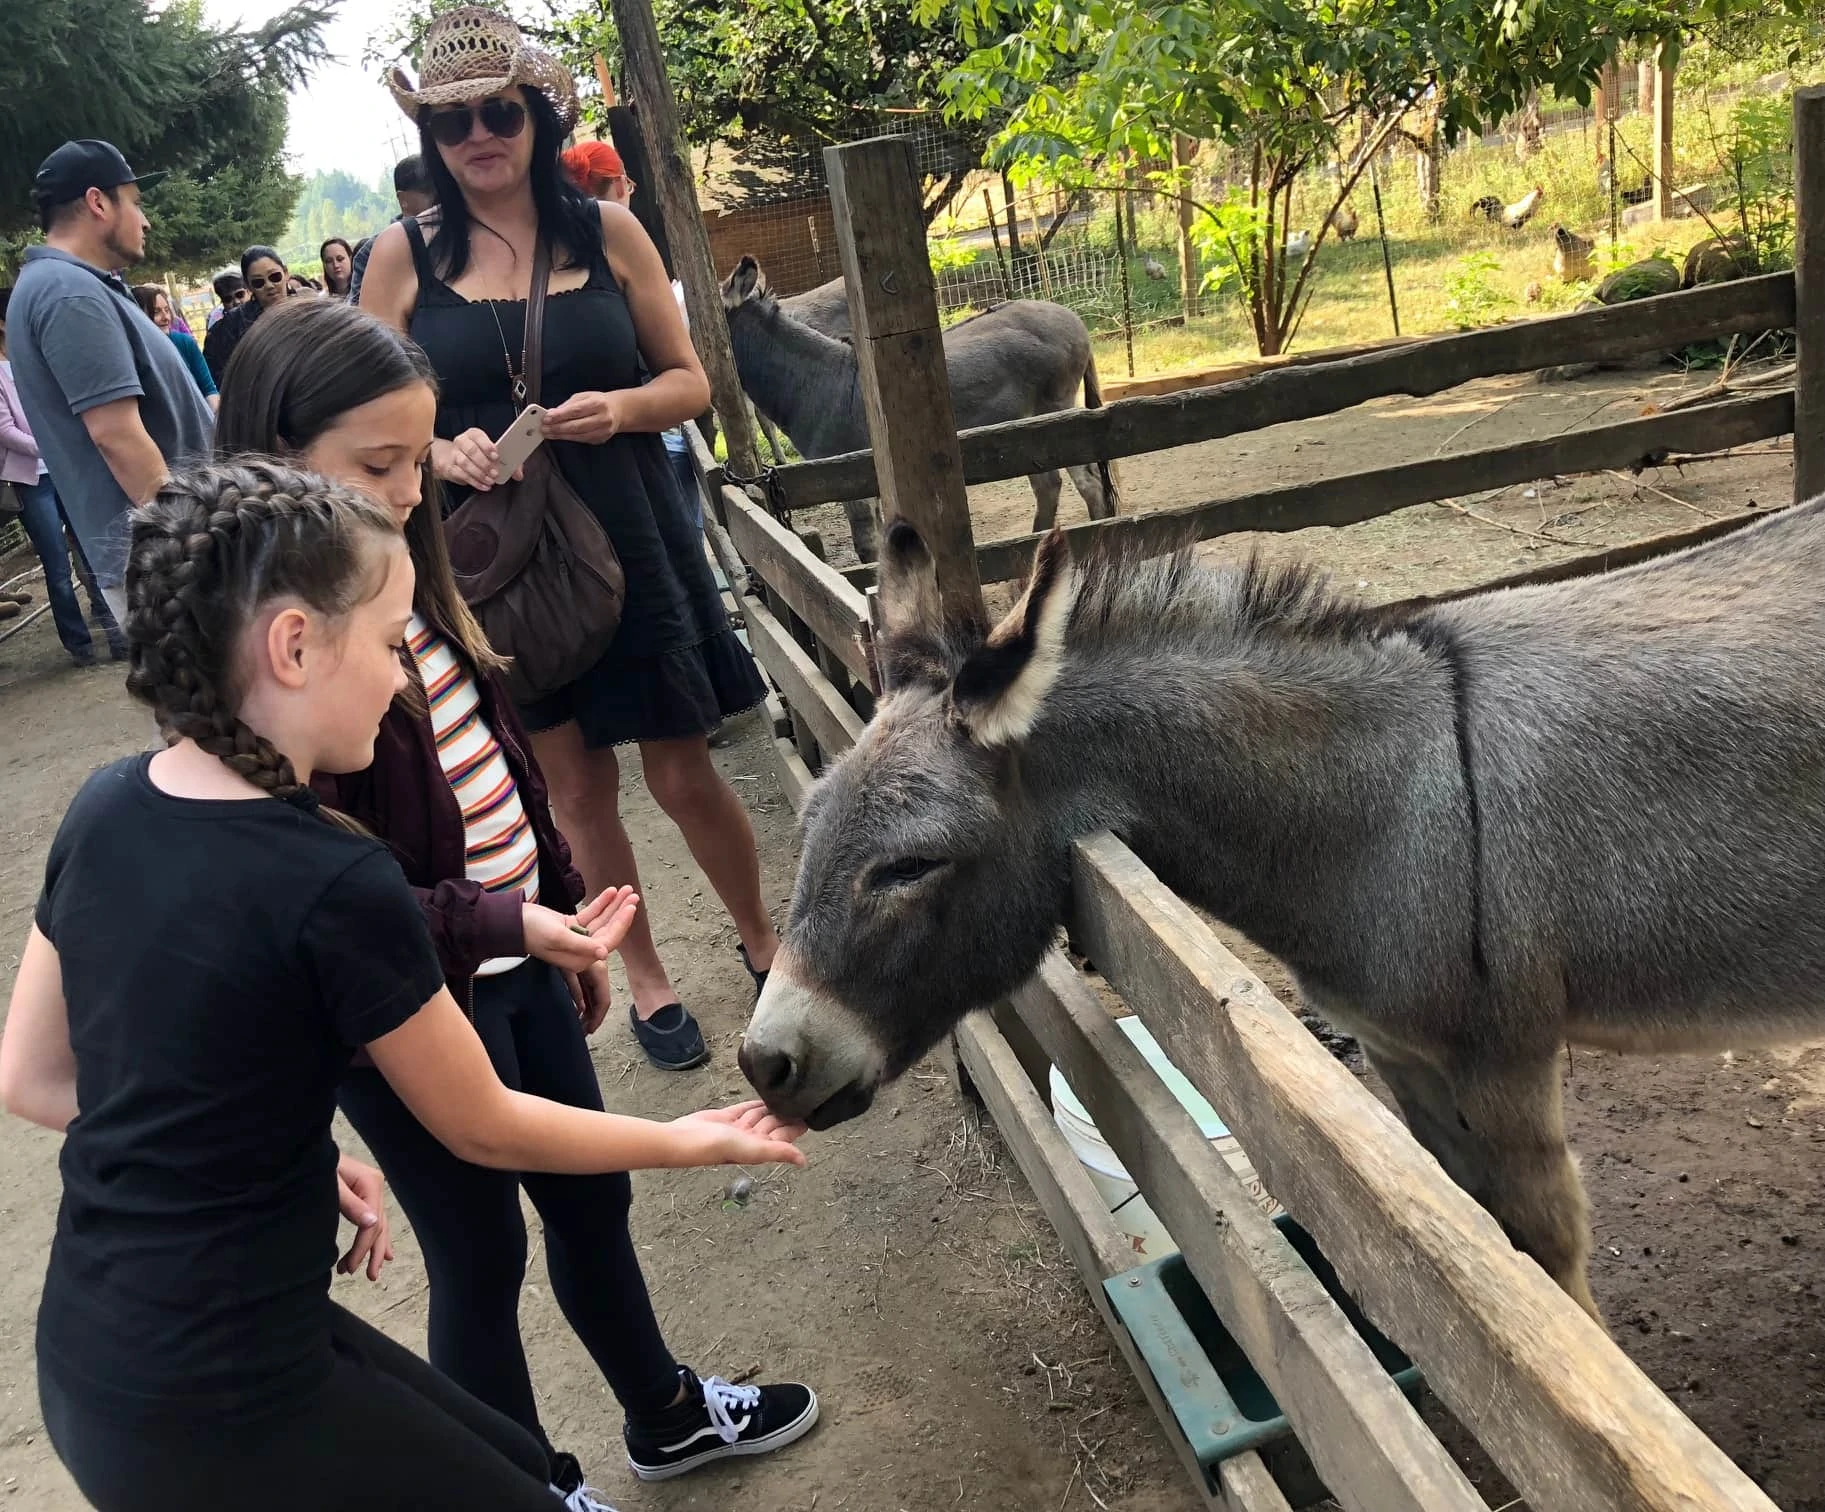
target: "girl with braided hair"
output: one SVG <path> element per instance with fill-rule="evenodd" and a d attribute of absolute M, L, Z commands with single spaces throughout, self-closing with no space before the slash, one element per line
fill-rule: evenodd
<path fill-rule="evenodd" d="M 269 1512 L 389 1512 L 410 1506 L 497 1512 L 595 1512 L 594 1496 L 551 1486 L 547 1453 L 533 1437 L 329 1300 L 338 1210 L 331 1125 L 336 1087 L 361 1048 L 425 1128 L 468 1161 L 504 1169 L 578 1174 L 738 1162 L 801 1162 L 796 1135 L 754 1103 L 661 1124 L 557 1104 L 506 1088 L 448 988 L 419 905 L 385 846 L 320 808 L 309 778 L 368 766 L 382 717 L 409 681 L 401 656 L 414 597 L 412 563 L 391 512 L 368 497 L 275 462 L 247 461 L 183 475 L 134 515 L 127 578 L 131 693 L 151 706 L 171 744 L 100 769 L 77 794 L 54 840 L 0 1043 L 0 1099 L 12 1112 L 66 1135 L 60 1159 L 64 1190 L 37 1323 L 40 1396 L 49 1437 L 85 1495 L 102 1512 L 257 1505 Z M 576 916 L 604 955 L 623 939 L 637 900 L 617 891 Z"/>
<path fill-rule="evenodd" d="M 544 779 L 494 653 L 453 581 L 431 479 L 424 474 L 436 416 L 435 378 L 416 344 L 373 316 L 338 301 L 294 301 L 263 319 L 241 346 L 224 397 L 215 440 L 224 451 L 277 453 L 379 499 L 401 522 L 415 572 L 413 614 L 407 633 L 411 687 L 383 718 L 371 764 L 358 772 L 316 774 L 313 785 L 324 802 L 351 815 L 392 849 L 421 903 L 450 989 L 467 1011 L 505 1084 L 578 1107 L 604 1106 L 587 1042 L 609 1011 L 609 979 L 592 940 L 567 927 L 585 888 L 552 815 Z M 780 1449 L 810 1430 L 818 1415 L 816 1394 L 801 1384 L 734 1385 L 697 1375 L 673 1359 L 656 1318 L 629 1229 L 632 1189 L 626 1173 L 563 1177 L 489 1169 L 462 1159 L 426 1130 L 381 1072 L 357 1064 L 342 1083 L 339 1104 L 382 1167 L 412 1223 L 430 1278 L 428 1352 L 433 1365 L 546 1443 L 521 1337 L 518 1311 L 528 1252 L 521 1188 L 541 1215 L 552 1295 L 623 1407 L 625 1449 L 637 1474 L 680 1473 L 721 1457 Z M 580 1484 L 578 1460 L 553 1450 L 553 1482 Z"/>

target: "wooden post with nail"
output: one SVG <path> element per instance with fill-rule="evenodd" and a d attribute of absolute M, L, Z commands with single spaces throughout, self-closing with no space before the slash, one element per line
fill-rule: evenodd
<path fill-rule="evenodd" d="M 907 519 L 921 534 L 936 563 L 940 598 L 946 614 L 981 623 L 984 613 L 971 524 L 911 139 L 888 135 L 825 149 L 824 155 L 850 309 L 867 423 L 884 517 Z"/>

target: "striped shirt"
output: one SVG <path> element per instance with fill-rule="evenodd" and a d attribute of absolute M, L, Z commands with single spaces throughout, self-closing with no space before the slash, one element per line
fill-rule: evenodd
<path fill-rule="evenodd" d="M 537 901 L 539 860 L 536 839 L 498 741 L 482 718 L 476 684 L 446 639 L 414 613 L 408 629 L 409 644 L 424 683 L 439 761 L 461 808 L 466 836 L 466 876 L 491 892 L 521 892 L 526 901 Z M 526 957 L 500 957 L 481 964 L 477 976 L 498 974 L 521 964 Z"/>

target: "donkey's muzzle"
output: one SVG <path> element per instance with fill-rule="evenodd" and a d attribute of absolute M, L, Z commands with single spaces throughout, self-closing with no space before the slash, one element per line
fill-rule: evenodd
<path fill-rule="evenodd" d="M 793 1056 L 781 1050 L 757 1048 L 745 1039 L 738 1052 L 738 1062 L 743 1074 L 757 1093 L 764 1099 L 789 1096 L 798 1077 L 798 1065 Z"/>
<path fill-rule="evenodd" d="M 737 1056 L 743 1075 L 776 1115 L 805 1121 L 814 1129 L 828 1128 L 867 1111 L 884 1076 L 884 1055 L 857 1015 L 826 993 L 797 983 L 792 957 L 783 951 L 770 973 Z"/>

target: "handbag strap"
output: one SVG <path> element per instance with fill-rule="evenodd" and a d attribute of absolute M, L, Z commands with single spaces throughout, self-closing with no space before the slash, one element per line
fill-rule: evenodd
<path fill-rule="evenodd" d="M 521 373 L 528 405 L 539 404 L 542 384 L 542 342 L 544 330 L 546 301 L 550 274 L 550 248 L 542 236 L 537 242 L 533 261 L 524 328 Z"/>

